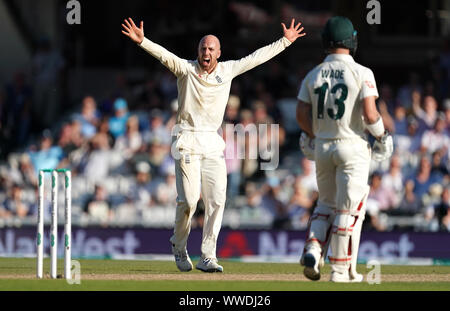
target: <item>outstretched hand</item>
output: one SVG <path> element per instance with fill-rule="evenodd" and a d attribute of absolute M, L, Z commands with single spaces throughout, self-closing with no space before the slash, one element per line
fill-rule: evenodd
<path fill-rule="evenodd" d="M 130 18 L 124 20 L 125 24 L 121 24 L 123 28 L 122 33 L 127 36 L 133 41 L 138 44 L 142 43 L 143 39 L 144 41 L 144 36 L 143 21 L 140 22 L 140 26 L 139 28 L 135 25 L 134 21 Z"/>
<path fill-rule="evenodd" d="M 281 23 L 284 33 L 284 37 L 286 37 L 290 42 L 294 42 L 297 38 L 302 37 L 306 35 L 306 33 L 302 32 L 304 29 L 304 27 L 300 27 L 302 23 L 300 21 L 294 28 L 295 21 L 294 17 L 291 22 L 290 28 L 287 29 L 284 23 Z"/>

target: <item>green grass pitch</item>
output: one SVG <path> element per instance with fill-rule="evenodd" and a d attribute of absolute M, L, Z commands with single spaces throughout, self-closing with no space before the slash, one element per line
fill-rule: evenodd
<path fill-rule="evenodd" d="M 285 263 L 246 263 L 230 260 L 220 260 L 224 268 L 224 273 L 206 274 L 196 270 L 186 273 L 178 272 L 174 262 L 168 261 L 137 261 L 115 260 L 79 260 L 81 265 L 81 284 L 70 285 L 63 279 L 51 280 L 48 275 L 50 263 L 48 258 L 44 262 L 44 279 L 40 280 L 36 279 L 36 261 L 32 258 L 0 258 L 0 291 L 33 291 L 37 290 L 66 291 L 204 291 L 362 291 L 450 291 L 450 266 L 381 266 L 381 284 L 369 284 L 365 282 L 357 284 L 335 284 L 328 282 L 330 270 L 328 264 L 323 270 L 322 281 L 316 282 L 305 280 L 302 274 L 302 268 L 299 264 Z M 370 270 L 364 265 L 359 265 L 358 271 L 366 276 Z M 58 273 L 62 274 L 63 260 L 58 261 Z"/>

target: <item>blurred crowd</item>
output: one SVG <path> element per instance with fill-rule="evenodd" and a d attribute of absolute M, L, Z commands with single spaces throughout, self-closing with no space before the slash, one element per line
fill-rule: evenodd
<path fill-rule="evenodd" d="M 81 225 L 98 224 L 105 226 L 123 225 L 172 226 L 176 204 L 175 168 L 172 152 L 172 130 L 176 122 L 177 100 L 176 80 L 167 70 L 161 69 L 141 83 L 129 84 L 125 76 L 119 76 L 117 85 L 108 95 L 101 98 L 88 95 L 81 99 L 75 110 L 61 114 L 54 125 L 41 132 L 37 139 L 25 140 L 28 113 L 33 101 L 32 88 L 27 86 L 25 77 L 18 75 L 2 94 L 1 127 L 3 138 L 7 130 L 19 143 L 0 166 L 0 223 L 34 223 L 37 209 L 37 178 L 39 169 L 69 168 L 72 172 L 73 221 Z M 223 226 L 287 229 L 305 229 L 318 197 L 314 163 L 303 157 L 298 147 L 299 129 L 295 123 L 296 94 L 305 70 L 282 79 L 283 73 L 277 61 L 267 64 L 267 74 L 256 73 L 234 81 L 225 114 L 224 125 L 220 131 L 226 143 L 225 153 L 228 176 L 227 202 Z M 429 231 L 450 231 L 450 101 L 432 82 L 422 85 L 417 74 L 412 73 L 408 82 L 395 91 L 389 84 L 378 84 L 380 96 L 377 103 L 386 127 L 394 136 L 395 154 L 391 159 L 381 163 L 372 162 L 369 183 L 371 188 L 367 203 L 366 229 L 384 231 L 400 228 Z M 203 207 L 200 199 L 193 226 L 202 226 Z M 46 184 L 46 220 L 50 215 L 50 186 Z M 236 130 L 240 126 L 245 129 L 255 124 L 256 135 L 242 133 Z M 261 166 L 277 158 L 276 170 L 262 170 Z M 60 197 L 61 209 L 64 201 Z"/>
<path fill-rule="evenodd" d="M 409 220 L 409 224 L 417 229 L 436 231 L 441 230 L 450 231 L 450 215 L 449 211 L 450 201 L 449 193 L 450 189 L 450 98 L 445 98 L 439 101 L 432 83 L 423 88 L 418 81 L 419 77 L 415 74 L 411 74 L 409 83 L 400 88 L 396 96 L 388 85 L 381 85 L 378 105 L 387 129 L 393 134 L 395 153 L 391 159 L 382 163 L 372 163 L 370 181 L 371 190 L 368 199 L 368 214 L 372 221 L 372 225 L 378 230 L 385 230 L 390 226 L 386 216 L 399 216 Z M 381 216 L 386 221 L 379 221 Z"/>

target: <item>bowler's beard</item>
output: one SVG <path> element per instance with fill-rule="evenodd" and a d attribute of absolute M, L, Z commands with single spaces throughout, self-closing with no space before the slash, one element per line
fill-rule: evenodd
<path fill-rule="evenodd" d="M 197 59 L 197 60 L 199 64 L 202 69 L 203 70 L 209 73 L 210 73 L 214 70 L 217 65 L 217 61 L 213 61 L 211 58 L 209 62 L 204 62 L 204 60 L 200 58 Z"/>

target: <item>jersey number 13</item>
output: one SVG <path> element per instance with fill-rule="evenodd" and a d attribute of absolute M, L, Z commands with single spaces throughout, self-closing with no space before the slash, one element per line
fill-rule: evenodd
<path fill-rule="evenodd" d="M 342 83 L 338 83 L 330 90 L 331 94 L 336 94 L 341 89 L 340 96 L 335 99 L 334 103 L 337 107 L 337 113 L 332 108 L 328 108 L 327 111 L 328 116 L 333 120 L 337 120 L 341 119 L 344 114 L 345 110 L 345 106 L 344 101 L 346 100 L 348 93 L 348 89 L 346 85 Z M 329 87 L 329 85 L 326 81 L 322 86 L 314 89 L 314 93 L 318 94 L 318 98 L 317 119 L 323 119 L 324 117 L 325 97 Z"/>

